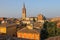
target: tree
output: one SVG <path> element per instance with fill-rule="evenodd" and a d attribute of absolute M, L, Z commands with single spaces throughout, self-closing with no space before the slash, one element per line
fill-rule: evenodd
<path fill-rule="evenodd" d="M 56 23 L 54 22 L 49 22 L 47 25 L 47 30 L 49 34 L 49 38 L 51 36 L 56 36 Z"/>
<path fill-rule="evenodd" d="M 49 35 L 47 29 L 47 27 L 48 21 L 45 21 L 43 27 L 43 29 L 41 31 L 41 40 L 43 40 L 49 37 L 47 36 Z"/>

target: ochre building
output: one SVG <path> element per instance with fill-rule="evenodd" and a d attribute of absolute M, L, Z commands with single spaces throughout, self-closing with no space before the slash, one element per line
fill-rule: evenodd
<path fill-rule="evenodd" d="M 5 34 L 11 36 L 16 36 L 16 24 L 0 24 L 0 34 Z"/>
<path fill-rule="evenodd" d="M 40 40 L 40 30 L 34 29 L 33 30 L 33 26 L 32 28 L 30 25 L 22 29 L 17 31 L 17 37 L 19 38 L 23 38 L 33 40 Z"/>

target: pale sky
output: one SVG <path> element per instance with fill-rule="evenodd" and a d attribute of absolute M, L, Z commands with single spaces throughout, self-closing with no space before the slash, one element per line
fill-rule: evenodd
<path fill-rule="evenodd" d="M 42 14 L 46 17 L 53 17 L 60 16 L 60 0 L 0 0 L 0 17 L 17 17 L 18 18 L 22 16 L 21 13 L 22 15 L 22 11 L 23 3 L 25 3 L 27 14 L 26 12 L 27 16 L 30 16 L 28 17 L 32 16 L 36 16 L 41 13 Z"/>

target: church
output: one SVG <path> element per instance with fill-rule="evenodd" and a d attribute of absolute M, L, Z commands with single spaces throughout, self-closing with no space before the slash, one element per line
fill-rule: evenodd
<path fill-rule="evenodd" d="M 26 13 L 26 9 L 25 4 L 23 4 L 22 13 L 22 22 L 25 23 L 35 22 L 39 21 L 37 22 L 44 22 L 45 18 L 42 14 L 40 14 L 36 17 L 27 17 Z"/>
<path fill-rule="evenodd" d="M 40 40 L 40 30 L 43 26 L 44 20 L 44 16 L 40 14 L 36 17 L 27 17 L 26 15 L 26 11 L 25 4 L 23 4 L 22 13 L 22 22 L 27 25 L 23 28 L 17 31 L 17 37 L 20 38 L 24 38 L 32 40 Z"/>

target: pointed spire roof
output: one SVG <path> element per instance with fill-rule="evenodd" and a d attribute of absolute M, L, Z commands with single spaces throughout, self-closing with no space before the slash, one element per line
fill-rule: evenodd
<path fill-rule="evenodd" d="M 23 8 L 25 8 L 25 3 L 23 3 Z"/>

